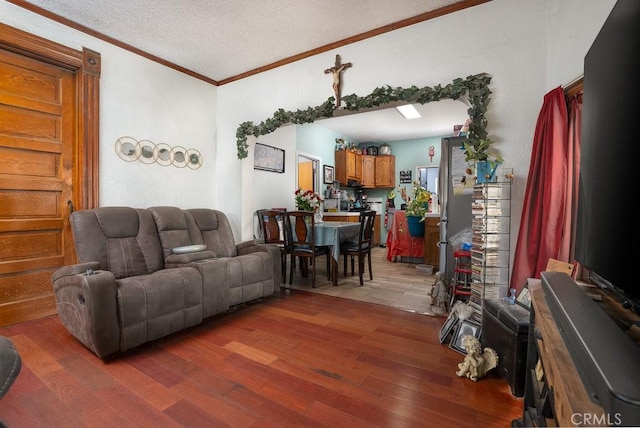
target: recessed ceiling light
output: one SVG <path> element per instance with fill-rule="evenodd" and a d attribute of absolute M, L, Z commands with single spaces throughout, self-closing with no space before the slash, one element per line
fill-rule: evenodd
<path fill-rule="evenodd" d="M 414 119 L 419 118 L 422 116 L 420 114 L 413 105 L 409 104 L 410 105 L 404 105 L 396 107 L 397 110 L 404 118 L 409 119 Z"/>

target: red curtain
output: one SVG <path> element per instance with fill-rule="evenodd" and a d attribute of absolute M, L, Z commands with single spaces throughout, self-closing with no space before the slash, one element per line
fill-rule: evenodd
<path fill-rule="evenodd" d="M 537 121 L 533 144 L 530 167 L 524 200 L 519 232 L 514 257 L 514 262 L 511 279 L 511 287 L 519 291 L 526 284 L 527 278 L 540 278 L 540 272 L 545 270 L 549 257 L 567 262 L 571 256 L 574 209 L 574 199 L 577 195 L 574 179 L 577 173 L 573 168 L 575 155 L 579 156 L 579 138 L 569 144 L 569 135 L 575 138 L 576 130 L 579 131 L 579 123 L 569 132 L 567 105 L 562 87 L 558 87 L 545 95 L 544 102 Z"/>
<path fill-rule="evenodd" d="M 568 118 L 569 122 L 568 127 L 568 138 L 567 145 L 568 149 L 567 158 L 568 177 L 570 181 L 568 182 L 567 191 L 568 215 L 565 216 L 565 222 L 563 238 L 560 247 L 557 259 L 562 261 L 574 263 L 575 249 L 575 232 L 578 202 L 579 179 L 580 167 L 581 128 L 582 116 L 582 92 L 567 98 Z M 574 270 L 574 277 L 576 273 Z"/>

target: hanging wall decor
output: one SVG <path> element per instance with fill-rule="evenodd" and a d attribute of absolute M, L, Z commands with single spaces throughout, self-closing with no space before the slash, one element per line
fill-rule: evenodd
<path fill-rule="evenodd" d="M 146 164 L 157 163 L 163 166 L 173 165 L 179 168 L 183 168 L 187 166 L 191 169 L 197 169 L 202 165 L 203 161 L 202 156 L 198 150 L 194 149 L 188 149 L 178 146 L 172 147 L 164 143 L 156 144 L 149 140 L 137 140 L 131 137 L 124 136 L 117 139 L 115 146 L 116 154 L 122 159 L 129 162 L 137 160 Z"/>

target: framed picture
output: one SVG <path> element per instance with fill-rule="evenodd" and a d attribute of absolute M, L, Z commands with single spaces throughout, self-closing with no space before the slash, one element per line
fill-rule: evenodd
<path fill-rule="evenodd" d="M 254 169 L 269 171 L 280 173 L 284 173 L 285 169 L 285 151 L 282 149 L 258 143 L 256 143 L 254 154 Z"/>
<path fill-rule="evenodd" d="M 471 335 L 475 336 L 476 338 L 480 338 L 481 325 L 466 319 L 460 322 L 452 339 L 449 346 L 452 349 L 458 352 L 466 355 L 466 351 L 462 344 L 462 340 L 464 336 Z"/>
<path fill-rule="evenodd" d="M 402 170 L 404 171 L 400 171 L 400 183 L 412 183 L 412 171 L 410 170 Z"/>
<path fill-rule="evenodd" d="M 334 166 L 324 165 L 324 178 L 323 182 L 326 184 L 333 184 L 335 180 L 334 171 Z"/>
<path fill-rule="evenodd" d="M 531 305 L 531 298 L 529 290 L 527 286 L 525 286 L 520 292 L 516 299 L 516 302 L 520 305 L 527 309 L 530 309 Z"/>
<path fill-rule="evenodd" d="M 439 339 L 441 344 L 446 342 L 458 321 L 459 320 L 455 312 L 452 311 L 441 328 L 439 334 Z"/>

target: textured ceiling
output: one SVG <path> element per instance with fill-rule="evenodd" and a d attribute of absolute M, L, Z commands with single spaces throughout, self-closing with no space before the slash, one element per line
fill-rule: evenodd
<path fill-rule="evenodd" d="M 222 0 L 27 0 L 27 2 L 124 43 L 214 80 L 220 81 L 350 37 L 354 36 L 455 3 L 460 0 Z"/>
<path fill-rule="evenodd" d="M 216 82 L 231 80 L 246 73 L 297 57 L 332 44 L 342 45 L 341 41 L 460 2 L 459 0 L 197 0 L 25 0 L 30 4 L 155 57 Z M 431 110 L 431 120 L 405 120 L 394 110 L 366 113 L 322 121 L 322 125 L 362 142 L 389 141 L 443 135 L 451 132 L 453 124 L 463 123 L 466 116 L 466 106 L 460 102 L 442 103 L 435 111 L 431 105 L 420 109 Z"/>

